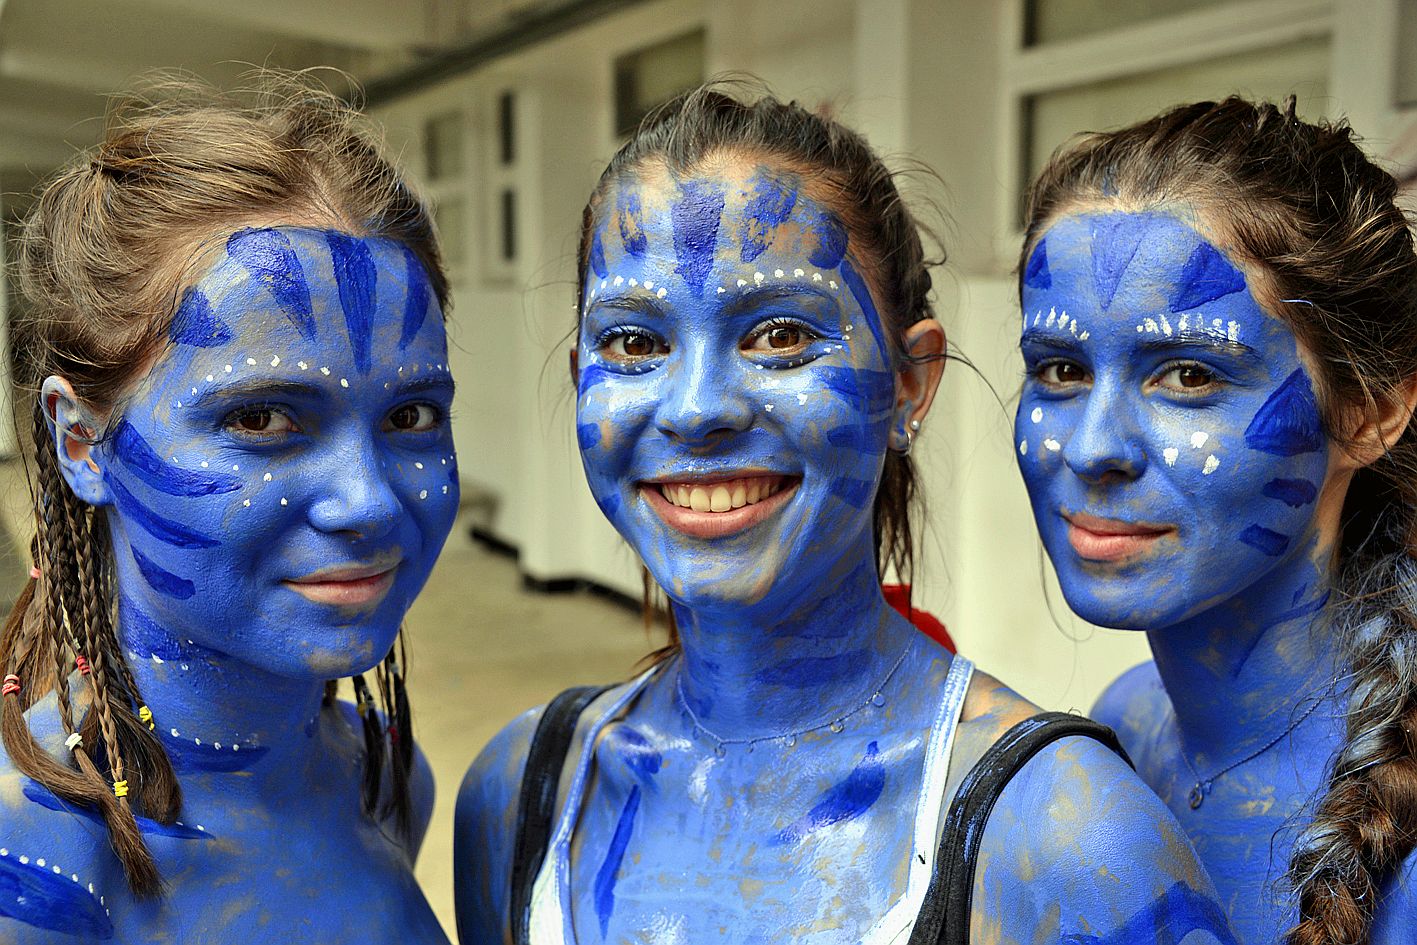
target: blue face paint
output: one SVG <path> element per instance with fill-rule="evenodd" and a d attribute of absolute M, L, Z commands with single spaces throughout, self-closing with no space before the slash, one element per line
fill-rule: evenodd
<path fill-rule="evenodd" d="M 169 328 L 169 339 L 176 344 L 200 347 L 217 347 L 227 344 L 232 338 L 229 327 L 212 315 L 209 302 L 204 294 L 192 287 L 186 292 Z"/>
<path fill-rule="evenodd" d="M 46 865 L 39 865 L 36 858 L 7 849 L 0 857 L 0 915 L 36 928 L 82 937 L 86 940 L 111 940 L 114 936 L 114 927 L 107 910 L 96 896 L 68 874 L 56 873 Z"/>
<path fill-rule="evenodd" d="M 731 599 L 775 608 L 802 597 L 834 559 L 871 555 L 871 503 L 887 443 L 896 386 L 884 329 L 867 286 L 840 248 L 845 232 L 830 210 L 798 192 L 798 179 L 759 168 L 740 176 L 695 175 L 658 186 L 627 182 L 614 197 L 621 228 L 634 208 L 640 251 L 608 256 L 606 275 L 588 279 L 580 335 L 577 434 L 592 494 L 674 600 L 687 604 Z M 709 541 L 670 524 L 676 509 L 700 502 L 708 512 L 717 489 L 720 502 L 744 511 L 773 495 L 771 515 Z M 817 269 L 808 258 L 826 243 L 840 268 Z"/>
<path fill-rule="evenodd" d="M 115 503 L 111 515 L 120 590 L 130 610 L 146 615 L 145 650 L 159 652 L 151 626 L 205 650 L 282 675 L 324 680 L 367 668 L 386 652 L 403 614 L 426 578 L 452 520 L 458 498 L 446 415 L 451 395 L 442 319 L 422 317 L 432 301 L 421 269 L 402 246 L 391 242 L 302 229 L 242 230 L 227 240 L 228 251 L 195 286 L 184 309 L 201 314 L 173 333 L 175 343 L 120 407 L 115 428 L 94 450 Z M 345 603 L 320 603 L 301 594 L 302 583 L 337 568 L 378 574 L 383 593 Z M 230 339 L 216 344 L 212 324 L 224 325 Z"/>
<path fill-rule="evenodd" d="M 1016 419 L 1015 444 L 1040 531 L 1070 605 L 1084 618 L 1103 625 L 1156 629 L 1185 620 L 1280 569 L 1307 568 L 1314 495 L 1326 476 L 1327 455 L 1317 403 L 1292 330 L 1257 305 L 1240 270 L 1189 226 L 1164 213 L 1115 213 L 1065 215 L 1047 231 L 1025 267 L 1023 347 L 1028 374 Z"/>

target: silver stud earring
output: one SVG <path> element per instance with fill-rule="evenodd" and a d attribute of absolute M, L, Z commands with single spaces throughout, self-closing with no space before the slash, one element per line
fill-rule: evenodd
<path fill-rule="evenodd" d="M 912 419 L 909 424 L 911 431 L 918 433 L 921 428 L 921 422 L 917 419 Z"/>

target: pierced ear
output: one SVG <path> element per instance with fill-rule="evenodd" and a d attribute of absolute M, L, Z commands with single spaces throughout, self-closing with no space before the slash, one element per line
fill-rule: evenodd
<path fill-rule="evenodd" d="M 902 338 L 905 355 L 900 368 L 892 430 L 916 432 L 929 411 L 941 380 L 945 364 L 946 338 L 943 327 L 937 320 L 930 318 L 916 322 L 908 328 Z"/>
<path fill-rule="evenodd" d="M 573 388 L 578 388 L 579 378 L 579 354 L 578 347 L 574 346 L 569 349 L 569 366 L 570 376 Z"/>
<path fill-rule="evenodd" d="M 41 398 L 61 473 L 72 491 L 79 499 L 91 505 L 102 506 L 110 504 L 111 500 L 94 447 L 98 423 L 78 399 L 70 383 L 65 378 L 50 376 L 42 383 Z"/>
<path fill-rule="evenodd" d="M 1346 452 L 1356 467 L 1368 466 L 1382 457 L 1403 435 L 1417 410 L 1417 375 L 1413 375 L 1394 390 L 1391 398 L 1378 404 L 1377 416 L 1362 417 L 1350 438 Z"/>

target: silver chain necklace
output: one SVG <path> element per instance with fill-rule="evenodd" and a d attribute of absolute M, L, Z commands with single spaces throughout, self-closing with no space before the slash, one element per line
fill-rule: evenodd
<path fill-rule="evenodd" d="M 1261 756 L 1289 735 L 1313 713 L 1321 703 L 1323 699 L 1318 699 L 1302 715 L 1266 744 L 1248 755 L 1226 766 L 1208 777 L 1201 777 L 1181 746 L 1178 731 L 1178 753 L 1196 780 L 1188 795 L 1189 806 L 1193 810 L 1200 808 L 1206 798 L 1211 792 L 1215 780 L 1230 771 Z"/>
<path fill-rule="evenodd" d="M 883 692 L 904 661 L 909 651 L 908 647 L 897 659 L 879 683 L 870 690 L 871 694 L 853 708 L 843 714 L 831 716 L 819 722 L 790 732 L 749 737 L 725 738 L 703 725 L 688 703 L 683 690 L 682 661 L 676 671 L 675 688 L 677 700 L 692 724 L 695 734 L 701 733 L 713 741 L 715 755 L 720 758 L 726 755 L 727 745 L 746 745 L 750 753 L 755 745 L 766 742 L 780 741 L 787 747 L 795 746 L 798 737 L 825 729 L 836 735 L 844 730 L 846 721 L 870 705 L 881 707 L 887 703 Z"/>

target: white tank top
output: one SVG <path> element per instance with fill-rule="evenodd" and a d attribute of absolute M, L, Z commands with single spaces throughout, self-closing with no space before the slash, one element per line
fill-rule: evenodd
<path fill-rule="evenodd" d="M 956 654 L 952 659 L 926 749 L 914 824 L 913 848 L 905 893 L 860 940 L 861 945 L 894 945 L 907 939 L 923 904 L 932 875 L 940 825 L 947 802 L 945 795 L 949 760 L 962 706 L 972 677 L 973 664 Z M 655 667 L 628 683 L 585 727 L 575 774 L 558 817 L 546 857 L 533 885 L 530 910 L 530 940 L 533 945 L 576 945 L 571 918 L 569 880 L 569 850 L 595 754 L 584 747 L 594 745 L 605 725 L 619 717 L 660 667 Z"/>

